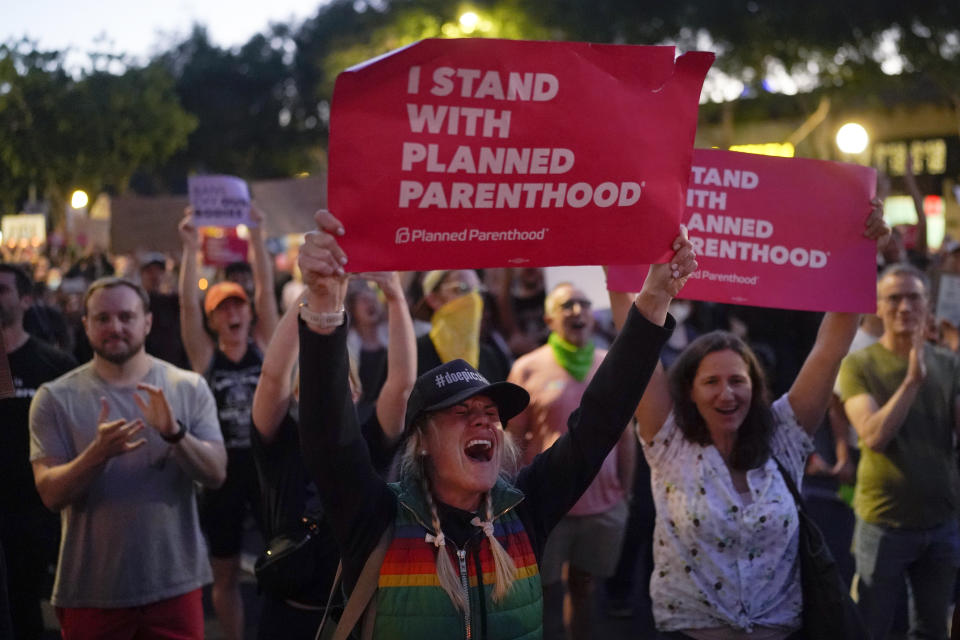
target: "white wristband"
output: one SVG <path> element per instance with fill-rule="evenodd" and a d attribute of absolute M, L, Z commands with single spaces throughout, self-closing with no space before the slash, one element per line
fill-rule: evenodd
<path fill-rule="evenodd" d="M 299 303 L 299 315 L 302 320 L 308 324 L 316 326 L 325 329 L 333 328 L 342 325 L 345 319 L 345 310 L 341 307 L 339 310 L 331 312 L 317 312 L 310 310 L 305 299 L 301 299 Z"/>

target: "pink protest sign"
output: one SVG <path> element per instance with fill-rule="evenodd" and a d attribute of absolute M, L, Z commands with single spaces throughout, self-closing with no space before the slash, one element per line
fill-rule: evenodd
<path fill-rule="evenodd" d="M 691 159 L 701 85 L 714 54 L 693 51 L 675 59 L 674 48 L 479 39 L 422 41 L 345 71 L 336 80 L 331 118 L 328 200 L 330 210 L 343 221 L 347 232 L 341 242 L 349 257 L 350 271 L 630 263 L 663 260 L 680 218 Z"/>
<path fill-rule="evenodd" d="M 696 149 L 694 157 L 683 220 L 698 256 L 699 269 L 685 286 L 680 297 L 697 300 L 801 310 L 866 312 L 876 312 L 876 244 L 862 236 L 875 192 L 876 170 L 856 165 L 797 158 L 789 159 L 718 150 Z M 619 291 L 638 291 L 646 274 L 647 266 L 617 267 L 608 269 L 608 288 Z"/>
<path fill-rule="evenodd" d="M 223 267 L 236 262 L 246 262 L 248 255 L 248 244 L 247 240 L 240 238 L 232 229 L 228 229 L 226 233 L 216 236 L 203 235 L 202 240 L 203 265 Z"/>

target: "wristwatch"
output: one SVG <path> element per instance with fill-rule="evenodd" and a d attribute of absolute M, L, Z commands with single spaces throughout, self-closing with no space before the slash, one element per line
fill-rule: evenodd
<path fill-rule="evenodd" d="M 175 444 L 182 440 L 186 435 L 188 431 L 184 424 L 177 418 L 176 422 L 179 428 L 177 432 L 172 435 L 167 435 L 161 434 L 161 438 L 165 441 L 171 444 Z"/>
<path fill-rule="evenodd" d="M 310 310 L 305 299 L 301 299 L 299 303 L 299 315 L 302 320 L 308 324 L 316 326 L 325 329 L 333 328 L 342 325 L 345 319 L 345 311 L 343 307 L 336 311 L 330 312 L 317 312 Z"/>

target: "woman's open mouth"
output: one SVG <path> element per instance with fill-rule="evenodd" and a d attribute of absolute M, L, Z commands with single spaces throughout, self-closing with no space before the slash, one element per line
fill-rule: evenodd
<path fill-rule="evenodd" d="M 739 409 L 739 405 L 734 405 L 736 406 L 725 408 L 716 408 L 715 410 L 719 413 L 726 416 L 731 416 L 737 413 Z"/>
<path fill-rule="evenodd" d="M 464 449 L 465 455 L 472 460 L 479 462 L 487 462 L 491 460 L 493 452 L 493 448 L 492 441 L 488 439 L 473 439 L 468 442 Z"/>

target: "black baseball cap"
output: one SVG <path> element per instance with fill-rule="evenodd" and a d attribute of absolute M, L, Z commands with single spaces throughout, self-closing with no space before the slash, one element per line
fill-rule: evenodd
<path fill-rule="evenodd" d="M 142 270 L 152 265 L 157 264 L 166 267 L 166 257 L 163 253 L 157 252 L 147 252 L 140 258 L 140 269 Z"/>
<path fill-rule="evenodd" d="M 429 370 L 418 378 L 408 400 L 405 417 L 405 433 L 408 434 L 411 427 L 422 414 L 451 407 L 468 398 L 478 395 L 489 396 L 497 406 L 501 422 L 504 424 L 524 410 L 529 403 L 530 397 L 525 389 L 515 384 L 507 382 L 491 383 L 471 365 L 462 359 L 456 359 Z"/>

